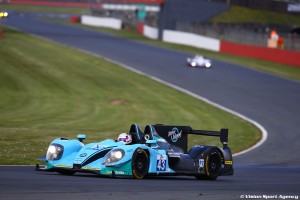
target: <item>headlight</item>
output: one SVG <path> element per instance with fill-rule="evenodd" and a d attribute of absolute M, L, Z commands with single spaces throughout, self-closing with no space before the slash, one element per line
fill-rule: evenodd
<path fill-rule="evenodd" d="M 194 62 L 191 62 L 191 66 L 195 67 L 197 65 L 196 62 L 192 61 Z"/>
<path fill-rule="evenodd" d="M 207 63 L 204 65 L 208 68 L 211 67 L 211 63 Z"/>
<path fill-rule="evenodd" d="M 105 160 L 103 163 L 105 165 L 109 165 L 119 161 L 120 160 L 124 157 L 125 153 L 126 152 L 122 149 L 115 149 L 113 150 L 112 150 L 106 155 Z"/>
<path fill-rule="evenodd" d="M 0 18 L 5 17 L 9 16 L 8 15 L 8 13 L 6 12 L 2 12 L 1 10 L 0 14 Z"/>
<path fill-rule="evenodd" d="M 51 144 L 48 149 L 46 156 L 46 159 L 51 161 L 55 160 L 59 160 L 62 156 L 64 149 L 64 147 L 62 145 L 58 144 Z"/>

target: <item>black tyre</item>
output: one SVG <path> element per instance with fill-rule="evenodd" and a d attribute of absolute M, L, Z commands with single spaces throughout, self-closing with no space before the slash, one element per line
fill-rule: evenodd
<path fill-rule="evenodd" d="M 149 167 L 149 159 L 148 155 L 145 150 L 138 148 L 134 153 L 132 159 L 132 170 L 133 178 L 138 179 L 142 179 L 147 175 Z"/>
<path fill-rule="evenodd" d="M 214 149 L 210 149 L 205 158 L 205 175 L 197 175 L 196 178 L 198 179 L 215 180 L 217 179 L 221 172 L 222 165 L 222 161 L 220 153 L 217 149 L 213 148 Z"/>

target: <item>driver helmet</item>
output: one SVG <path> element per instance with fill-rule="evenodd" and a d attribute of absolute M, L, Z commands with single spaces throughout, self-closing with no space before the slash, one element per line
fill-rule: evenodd
<path fill-rule="evenodd" d="M 117 141 L 118 139 L 119 143 L 120 141 L 125 143 L 126 144 L 131 144 L 132 140 L 132 139 L 131 135 L 130 135 L 126 133 L 121 133 L 118 137 Z"/>

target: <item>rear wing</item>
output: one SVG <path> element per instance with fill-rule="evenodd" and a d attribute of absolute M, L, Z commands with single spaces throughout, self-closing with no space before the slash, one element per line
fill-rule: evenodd
<path fill-rule="evenodd" d="M 179 126 L 167 125 L 157 124 L 155 125 L 149 125 L 154 132 L 153 134 L 155 135 L 155 133 L 162 137 L 170 143 L 170 144 L 175 146 L 181 148 L 183 152 L 187 153 L 188 143 L 188 135 L 197 135 L 220 137 L 220 141 L 223 145 L 223 148 L 227 148 L 228 144 L 228 129 L 222 129 L 219 131 L 198 130 L 193 130 L 192 127 L 188 126 Z"/>
<path fill-rule="evenodd" d="M 198 130 L 192 130 L 192 132 L 186 134 L 189 134 L 202 135 L 207 136 L 213 136 L 220 137 L 220 141 L 223 145 L 223 148 L 226 148 L 228 145 L 228 129 L 222 129 L 219 131 L 214 131 Z"/>

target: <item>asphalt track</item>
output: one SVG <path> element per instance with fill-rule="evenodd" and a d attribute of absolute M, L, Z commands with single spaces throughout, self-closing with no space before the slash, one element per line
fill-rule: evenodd
<path fill-rule="evenodd" d="M 198 180 L 192 177 L 175 177 L 149 178 L 141 180 L 98 177 L 93 175 L 62 176 L 55 173 L 34 172 L 33 167 L 1 167 L 0 200 L 30 200 L 77 199 L 92 200 L 96 199 L 115 200 L 121 199 L 126 200 L 130 199 L 135 200 L 142 200 L 154 199 L 170 200 L 217 199 L 227 200 L 236 199 L 252 199 L 246 197 L 255 196 L 260 197 L 264 200 L 263 195 L 273 196 L 277 195 L 277 197 L 268 199 L 284 199 L 279 197 L 281 195 L 295 197 L 290 199 L 295 199 L 299 198 L 299 177 L 300 171 L 299 167 L 286 166 L 237 165 L 235 175 L 231 177 L 222 177 L 216 181 L 212 181 Z"/>
<path fill-rule="evenodd" d="M 284 199 L 284 196 L 295 195 L 285 199 L 298 199 L 300 194 L 300 157 L 299 148 L 300 120 L 299 116 L 300 110 L 300 83 L 218 60 L 213 60 L 214 66 L 211 70 L 190 70 L 185 67 L 185 58 L 189 55 L 179 52 L 150 46 L 106 35 L 101 33 L 60 24 L 36 20 L 38 16 L 34 14 L 19 14 L 15 13 L 1 23 L 41 37 L 110 59 L 144 73 L 184 89 L 241 114 L 260 123 L 268 131 L 268 138 L 262 145 L 247 153 L 234 157 L 235 169 L 235 175 L 230 177 L 221 177 L 216 181 L 199 181 L 191 177 L 177 177 L 151 178 L 141 181 L 126 179 L 94 178 L 81 175 L 71 177 L 54 174 L 45 174 L 33 171 L 33 167 L 0 167 L 0 199 L 51 199 L 55 198 L 76 199 L 117 199 L 121 198 L 130 199 L 239 199 L 267 199 L 267 195 L 274 195 L 268 199 Z"/>

